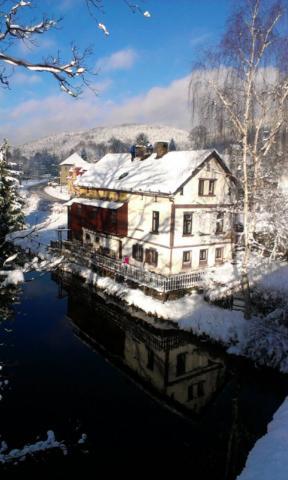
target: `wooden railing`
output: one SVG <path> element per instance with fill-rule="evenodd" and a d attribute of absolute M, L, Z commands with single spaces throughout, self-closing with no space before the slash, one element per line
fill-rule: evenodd
<path fill-rule="evenodd" d="M 92 251 L 88 251 L 81 243 L 75 242 L 64 241 L 62 242 L 51 242 L 51 248 L 57 249 L 71 260 L 93 269 L 107 271 L 143 286 L 148 287 L 163 293 L 191 288 L 195 286 L 200 286 L 204 272 L 187 273 L 165 276 L 131 265 L 122 263 L 121 261 L 108 257 Z"/>

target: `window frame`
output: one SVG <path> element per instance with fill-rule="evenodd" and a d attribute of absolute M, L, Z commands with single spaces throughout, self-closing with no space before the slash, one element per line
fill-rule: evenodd
<path fill-rule="evenodd" d="M 206 248 L 204 249 L 200 249 L 199 252 L 199 265 L 207 265 L 208 263 L 208 250 L 210 249 Z M 201 252 L 206 252 L 206 257 L 205 259 L 201 259 Z"/>
<path fill-rule="evenodd" d="M 160 214 L 160 212 L 158 211 L 152 211 L 152 226 L 151 233 L 156 234 L 160 233 L 159 232 Z"/>
<path fill-rule="evenodd" d="M 182 267 L 191 267 L 192 261 L 192 251 L 190 250 L 185 250 L 187 251 L 183 251 L 182 256 Z M 184 259 L 186 254 L 189 254 L 189 260 L 186 260 Z"/>
<path fill-rule="evenodd" d="M 185 211 L 187 212 L 183 212 L 183 225 L 182 236 L 190 236 L 192 235 L 193 223 L 193 212 L 191 212 Z M 190 227 L 189 229 L 187 228 L 187 224 L 189 224 L 189 221 L 185 220 L 185 216 L 186 217 L 189 215 L 191 218 L 190 223 Z M 189 230 L 190 231 L 185 231 L 187 230 Z"/>
<path fill-rule="evenodd" d="M 215 187 L 217 179 L 209 178 L 199 178 L 198 183 L 198 196 L 205 197 L 210 197 L 215 196 Z M 207 189 L 208 193 L 205 193 L 205 188 L 207 183 Z M 206 181 L 206 185 L 205 183 Z"/>
<path fill-rule="evenodd" d="M 222 263 L 224 258 L 224 247 L 216 247 L 215 250 L 215 262 L 218 263 Z M 217 256 L 217 252 L 221 251 L 221 257 L 219 257 Z"/>
<path fill-rule="evenodd" d="M 143 245 L 139 243 L 135 243 L 132 247 L 132 258 L 137 261 L 142 262 L 143 262 L 144 254 L 144 250 Z"/>
<path fill-rule="evenodd" d="M 215 235 L 224 233 L 224 212 L 217 212 L 216 221 L 216 226 Z"/>
<path fill-rule="evenodd" d="M 157 250 L 152 248 L 147 248 L 149 249 L 145 249 L 145 263 L 147 263 L 149 265 L 157 267 L 158 263 L 158 252 Z M 151 257 L 151 258 L 148 257 L 152 256 Z"/>

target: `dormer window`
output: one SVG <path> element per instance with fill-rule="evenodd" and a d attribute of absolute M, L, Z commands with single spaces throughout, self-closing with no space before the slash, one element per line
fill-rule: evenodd
<path fill-rule="evenodd" d="M 215 189 L 216 179 L 199 179 L 198 190 L 198 195 L 201 196 L 214 196 L 215 194 Z"/>

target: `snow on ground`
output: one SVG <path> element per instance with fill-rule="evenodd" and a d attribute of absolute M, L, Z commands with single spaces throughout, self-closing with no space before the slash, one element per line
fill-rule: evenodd
<path fill-rule="evenodd" d="M 177 300 L 163 302 L 146 295 L 140 289 L 132 289 L 124 284 L 120 284 L 108 277 L 101 277 L 89 269 L 76 264 L 72 264 L 66 261 L 60 265 L 63 270 L 80 276 L 85 279 L 87 284 L 91 284 L 102 290 L 107 294 L 116 297 L 126 303 L 156 317 L 174 322 L 180 328 L 196 335 L 209 337 L 213 341 L 220 343 L 227 348 L 228 353 L 245 356 L 258 364 L 272 367 L 288 374 L 288 336 L 286 327 L 275 324 L 274 319 L 255 317 L 250 320 L 245 320 L 242 312 L 220 308 L 205 301 L 202 295 L 195 293 L 189 294 Z"/>
<path fill-rule="evenodd" d="M 26 189 L 35 186 L 47 183 L 47 181 L 50 179 L 46 178 L 44 179 L 36 179 L 22 180 L 20 187 L 21 188 Z"/>
<path fill-rule="evenodd" d="M 258 440 L 249 455 L 244 469 L 237 480 L 287 480 L 288 474 L 288 455 L 287 451 L 288 439 L 288 397 L 286 399 L 278 410 L 274 415 L 272 422 L 268 425 L 267 434 Z"/>
<path fill-rule="evenodd" d="M 61 449 L 64 455 L 68 454 L 67 453 L 67 448 L 63 442 L 58 442 L 55 438 L 55 434 L 51 429 L 47 433 L 47 439 L 43 441 L 39 441 L 33 444 L 26 444 L 23 448 L 19 449 L 13 449 L 8 452 L 8 447 L 5 441 L 1 441 L 0 452 L 0 463 L 4 464 L 10 462 L 14 463 L 25 460 L 28 455 L 33 456 L 34 454 L 52 449 Z"/>
<path fill-rule="evenodd" d="M 55 186 L 47 186 L 44 190 L 47 194 L 57 199 L 66 201 L 70 199 L 70 193 L 69 195 L 67 186 L 62 186 L 59 185 Z"/>
<path fill-rule="evenodd" d="M 15 245 L 19 246 L 25 250 L 37 254 L 45 254 L 50 244 L 51 240 L 57 240 L 57 228 L 67 228 L 67 209 L 64 205 L 57 203 L 52 204 L 51 210 L 43 211 L 38 210 L 38 203 L 34 196 L 32 195 L 27 207 L 26 207 L 30 214 L 26 217 L 29 224 L 27 229 L 9 234 L 7 238 L 12 241 Z"/>
<path fill-rule="evenodd" d="M 16 270 L 6 271 L 0 271 L 0 275 L 2 276 L 2 275 L 6 277 L 5 279 L 0 285 L 1 288 L 12 285 L 17 285 L 24 282 L 24 278 L 23 271 L 19 269 L 14 269 Z"/>

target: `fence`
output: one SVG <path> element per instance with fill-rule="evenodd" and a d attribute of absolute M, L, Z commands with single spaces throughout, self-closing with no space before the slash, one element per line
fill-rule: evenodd
<path fill-rule="evenodd" d="M 62 242 L 51 242 L 51 247 L 59 249 L 66 256 L 71 260 L 77 261 L 90 268 L 107 271 L 143 286 L 148 287 L 163 293 L 191 288 L 195 286 L 200 286 L 204 272 L 200 272 L 180 274 L 165 276 L 131 265 L 125 264 L 118 260 L 104 256 L 92 251 L 88 251 L 82 244 L 74 242 L 64 241 Z"/>

